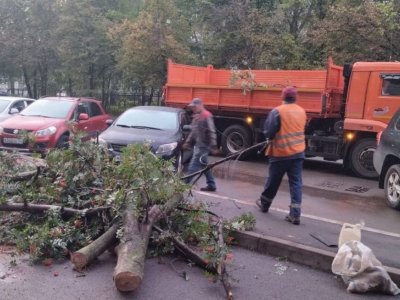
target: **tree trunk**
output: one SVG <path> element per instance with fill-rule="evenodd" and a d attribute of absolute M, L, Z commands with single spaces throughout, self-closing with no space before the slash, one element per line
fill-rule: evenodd
<path fill-rule="evenodd" d="M 15 81 L 13 77 L 11 76 L 9 77 L 10 87 L 10 91 L 11 95 L 15 95 Z"/>
<path fill-rule="evenodd" d="M 141 105 L 146 105 L 146 89 L 143 85 L 141 88 Z"/>
<path fill-rule="evenodd" d="M 69 96 L 73 96 L 73 87 L 72 80 L 69 76 L 68 81 L 67 95 Z"/>
<path fill-rule="evenodd" d="M 38 93 L 37 88 L 38 84 L 37 79 L 37 71 L 35 68 L 33 75 L 33 96 L 36 100 L 38 97 Z"/>
<path fill-rule="evenodd" d="M 39 64 L 40 80 L 40 92 L 41 96 L 43 96 L 47 95 L 48 74 L 48 68 L 46 64 L 43 65 Z"/>
<path fill-rule="evenodd" d="M 93 63 L 90 63 L 89 66 L 89 71 L 88 90 L 89 90 L 88 92 L 89 96 L 93 97 L 94 96 L 95 82 L 95 76 L 94 71 L 95 73 L 95 67 Z"/>
<path fill-rule="evenodd" d="M 104 107 L 106 108 L 105 102 L 106 98 L 106 87 L 105 89 L 106 83 L 105 72 L 103 72 L 102 79 L 102 87 L 101 91 L 102 91 L 101 97 L 101 101 L 102 101 Z"/>
<path fill-rule="evenodd" d="M 144 265 L 149 239 L 153 225 L 160 219 L 163 214 L 166 214 L 174 208 L 181 198 L 181 195 L 175 195 L 161 208 L 157 205 L 152 206 L 146 218 L 141 223 L 139 220 L 133 209 L 129 206 L 125 211 L 123 218 L 123 237 L 117 249 L 118 261 L 114 271 L 114 278 L 115 284 L 118 290 L 124 292 L 136 290 L 140 285 L 144 276 Z"/>
<path fill-rule="evenodd" d="M 33 98 L 33 95 L 31 86 L 29 77 L 28 72 L 25 66 L 23 66 L 23 73 L 25 84 L 27 89 L 28 95 L 29 98 Z"/>
<path fill-rule="evenodd" d="M 92 243 L 79 250 L 75 252 L 71 255 L 71 260 L 74 265 L 75 269 L 79 271 L 91 263 L 94 259 L 100 255 L 105 251 L 111 246 L 116 244 L 117 242 L 116 234 L 119 227 L 119 223 L 116 223 L 111 227 L 103 234 Z"/>
<path fill-rule="evenodd" d="M 150 234 L 151 234 L 152 226 L 160 211 L 158 206 L 153 206 L 149 214 L 149 218 L 146 224 L 140 223 L 137 217 L 132 209 L 127 209 L 124 214 L 123 225 L 124 237 L 120 244 L 117 248 L 118 262 L 115 268 L 114 277 L 115 285 L 119 291 L 135 291 L 140 285 L 144 275 L 144 265 Z"/>
<path fill-rule="evenodd" d="M 148 106 L 152 105 L 154 90 L 153 86 L 150 91 L 150 94 L 147 99 L 148 99 L 147 101 L 147 105 L 150 105 Z"/>

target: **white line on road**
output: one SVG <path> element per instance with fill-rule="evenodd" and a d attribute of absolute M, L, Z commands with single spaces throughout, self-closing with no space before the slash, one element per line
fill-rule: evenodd
<path fill-rule="evenodd" d="M 256 206 L 255 202 L 250 202 L 225 196 L 199 191 L 194 190 L 195 193 L 207 196 L 224 200 L 227 200 L 246 205 L 252 206 Z M 316 216 L 307 214 L 302 214 L 302 217 L 325 222 L 342 226 L 345 223 L 340 221 L 321 217 Z M 366 231 L 380 234 L 393 237 L 400 238 L 400 234 L 381 230 L 374 228 L 363 226 L 362 230 Z M 287 210 L 271 207 L 270 210 L 271 210 L 284 213 L 289 213 L 289 211 Z"/>

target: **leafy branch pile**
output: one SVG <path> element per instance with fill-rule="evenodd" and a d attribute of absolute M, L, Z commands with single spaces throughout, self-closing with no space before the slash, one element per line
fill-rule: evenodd
<path fill-rule="evenodd" d="M 250 70 L 240 70 L 232 69 L 231 71 L 231 75 L 229 79 L 229 85 L 235 87 L 239 87 L 241 88 L 244 95 L 254 90 L 255 88 L 260 87 L 267 88 L 268 86 L 267 84 L 263 83 L 258 83 L 255 78 L 256 77 L 254 73 L 249 69 Z"/>
<path fill-rule="evenodd" d="M 227 245 L 231 240 L 224 229 L 251 229 L 255 221 L 253 216 L 246 215 L 231 221 L 224 220 L 208 210 L 204 204 L 189 202 L 184 196 L 189 188 L 174 171 L 172 162 L 161 160 L 151 153 L 146 145 L 133 145 L 125 148 L 119 163 L 115 162 L 101 145 L 89 142 L 82 142 L 81 136 L 75 135 L 66 150 L 55 149 L 49 152 L 44 161 L 27 158 L 14 153 L 0 153 L 0 211 L 8 211 L 1 214 L 0 243 L 14 245 L 21 251 L 29 252 L 33 261 L 40 262 L 50 259 L 58 260 L 70 258 L 76 269 L 81 270 L 107 249 L 115 249 L 118 259 L 113 278 L 119 291 L 133 291 L 140 285 L 144 273 L 143 268 L 146 255 L 164 255 L 177 250 L 198 265 L 202 267 L 222 281 L 227 292 L 228 298 L 232 298 L 225 263 L 230 261 L 232 256 Z"/>

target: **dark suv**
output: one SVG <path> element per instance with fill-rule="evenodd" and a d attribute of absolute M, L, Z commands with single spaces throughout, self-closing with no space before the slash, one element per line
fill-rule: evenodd
<path fill-rule="evenodd" d="M 391 207 L 400 210 L 400 108 L 393 117 L 385 130 L 378 134 L 378 146 L 373 158 L 374 166 L 379 175 L 379 187 L 384 189 L 387 202 Z"/>

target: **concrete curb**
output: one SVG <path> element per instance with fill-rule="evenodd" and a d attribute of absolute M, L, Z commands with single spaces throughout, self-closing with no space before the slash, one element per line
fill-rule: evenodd
<path fill-rule="evenodd" d="M 261 253 L 279 257 L 285 257 L 290 261 L 304 265 L 327 272 L 331 272 L 331 265 L 335 255 L 334 253 L 324 250 L 312 247 L 270 236 L 268 236 L 249 231 L 245 232 L 235 231 L 230 232 L 235 239 L 235 244 L 243 248 Z M 392 280 L 400 287 L 400 269 L 385 266 Z"/>

